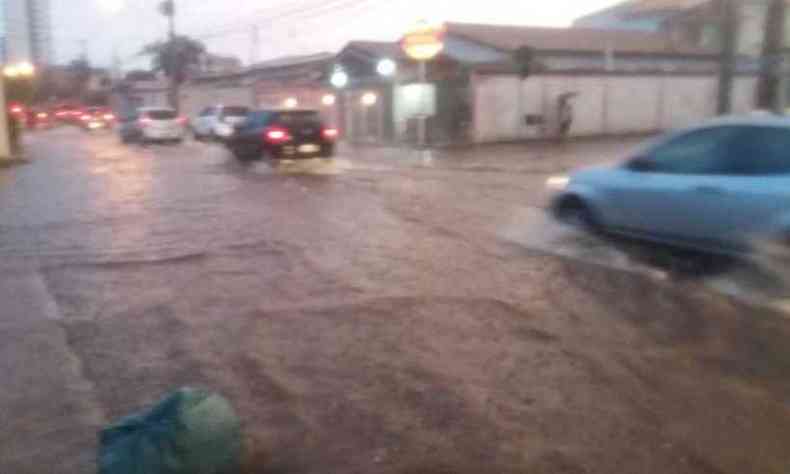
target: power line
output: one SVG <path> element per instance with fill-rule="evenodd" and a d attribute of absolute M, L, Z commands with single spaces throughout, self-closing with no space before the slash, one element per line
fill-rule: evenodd
<path fill-rule="evenodd" d="M 226 36 L 237 33 L 241 31 L 248 31 L 251 25 L 265 23 L 270 24 L 277 20 L 292 19 L 307 20 L 329 14 L 354 8 L 371 2 L 374 0 L 334 0 L 333 2 L 327 3 L 313 9 L 297 9 L 277 15 L 273 15 L 263 18 L 251 19 L 239 24 L 227 26 L 217 31 L 209 33 L 197 35 L 192 35 L 197 39 L 209 39 Z"/>

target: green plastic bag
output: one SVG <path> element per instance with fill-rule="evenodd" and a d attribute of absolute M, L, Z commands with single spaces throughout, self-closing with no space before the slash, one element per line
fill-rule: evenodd
<path fill-rule="evenodd" d="M 124 418 L 100 433 L 99 474 L 236 474 L 239 470 L 242 446 L 240 424 L 238 417 L 229 402 L 221 396 L 205 391 L 185 388 L 172 393 L 149 411 Z"/>

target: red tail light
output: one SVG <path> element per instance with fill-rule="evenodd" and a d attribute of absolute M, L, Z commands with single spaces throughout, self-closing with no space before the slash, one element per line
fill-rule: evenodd
<path fill-rule="evenodd" d="M 10 111 L 13 113 L 18 114 L 23 112 L 23 108 L 19 106 L 13 106 Z"/>
<path fill-rule="evenodd" d="M 91 116 L 89 115 L 82 115 L 81 118 L 82 121 L 89 121 L 91 118 Z"/>
<path fill-rule="evenodd" d="M 110 121 L 114 120 L 115 118 L 116 117 L 112 114 L 105 114 L 103 117 L 105 120 Z"/>
<path fill-rule="evenodd" d="M 186 117 L 180 116 L 177 120 L 180 125 L 186 125 L 188 121 L 188 120 Z"/>
<path fill-rule="evenodd" d="M 264 131 L 264 135 L 265 139 L 271 143 L 276 144 L 284 143 L 288 142 L 292 140 L 290 133 L 286 129 L 279 127 L 269 127 Z"/>
<path fill-rule="evenodd" d="M 149 126 L 152 122 L 153 121 L 149 118 L 140 118 L 138 122 L 141 127 L 145 127 Z"/>
<path fill-rule="evenodd" d="M 322 130 L 322 137 L 328 140 L 334 140 L 339 136 L 339 132 L 337 129 L 333 128 L 326 128 Z"/>

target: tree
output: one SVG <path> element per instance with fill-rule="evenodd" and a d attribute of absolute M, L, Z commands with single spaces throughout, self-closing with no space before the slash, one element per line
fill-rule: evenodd
<path fill-rule="evenodd" d="M 92 69 L 90 64 L 87 59 L 83 57 L 71 61 L 67 67 L 67 69 L 73 79 L 72 85 L 73 89 L 71 94 L 72 98 L 82 98 L 87 88 L 92 75 Z"/>
<path fill-rule="evenodd" d="M 144 46 L 140 53 L 141 56 L 147 56 L 151 58 L 151 66 L 154 71 L 161 71 L 169 78 L 173 79 L 176 83 L 181 84 L 186 80 L 190 68 L 199 66 L 201 57 L 205 53 L 206 49 L 205 45 L 200 41 L 184 36 L 175 36 L 174 43 L 175 54 L 172 53 L 170 42 L 164 41 L 158 41 Z"/>

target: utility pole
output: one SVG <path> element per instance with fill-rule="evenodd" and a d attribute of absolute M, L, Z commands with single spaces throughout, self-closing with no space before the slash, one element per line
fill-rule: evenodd
<path fill-rule="evenodd" d="M 170 57 L 170 84 L 169 99 L 171 105 L 178 113 L 179 109 L 179 90 L 180 70 L 179 57 L 177 49 L 175 29 L 175 15 L 176 13 L 175 0 L 163 0 L 159 7 L 160 13 L 168 17 L 169 25 L 168 35 L 169 39 L 168 44 L 168 50 Z"/>
<path fill-rule="evenodd" d="M 259 28 L 256 24 L 251 27 L 251 45 L 250 56 L 249 60 L 251 65 L 256 63 L 259 59 L 260 41 Z"/>
<path fill-rule="evenodd" d="M 736 66 L 736 56 L 738 29 L 738 10 L 736 6 L 736 0 L 719 0 L 719 11 L 721 38 L 721 52 L 719 72 L 719 79 L 717 105 L 717 114 L 722 115 L 730 113 L 732 108 L 732 91 Z"/>
<path fill-rule="evenodd" d="M 783 97 L 787 94 L 780 89 L 785 86 L 784 75 L 785 63 L 783 55 L 785 36 L 785 28 L 786 6 L 785 0 L 769 0 L 764 29 L 765 33 L 762 53 L 760 79 L 758 90 L 758 107 L 762 109 L 768 109 L 780 114 L 784 113 Z"/>

